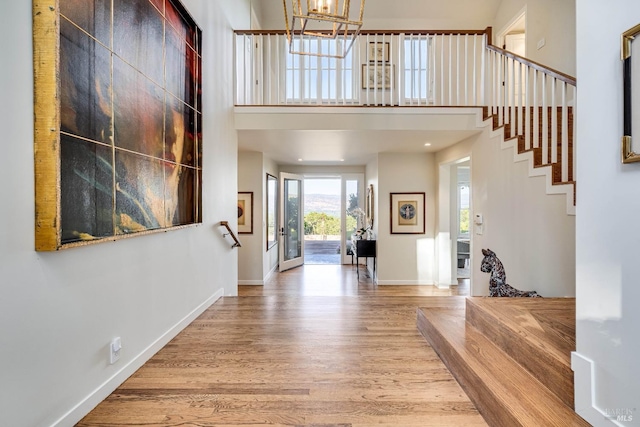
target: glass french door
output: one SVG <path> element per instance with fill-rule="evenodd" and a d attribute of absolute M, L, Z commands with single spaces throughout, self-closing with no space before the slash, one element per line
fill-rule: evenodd
<path fill-rule="evenodd" d="M 304 178 L 303 176 L 286 173 L 280 173 L 281 212 L 284 213 L 279 216 L 279 272 L 300 266 L 304 263 L 304 239 L 303 188 Z"/>

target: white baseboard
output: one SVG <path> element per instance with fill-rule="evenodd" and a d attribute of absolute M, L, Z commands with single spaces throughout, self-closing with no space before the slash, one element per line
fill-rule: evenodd
<path fill-rule="evenodd" d="M 264 281 L 260 280 L 238 280 L 238 285 L 249 285 L 262 286 L 264 285 Z"/>
<path fill-rule="evenodd" d="M 411 285 L 416 286 L 414 285 L 427 286 L 433 286 L 435 282 L 431 281 L 427 281 L 407 280 L 379 280 L 378 278 L 377 283 L 379 285 Z"/>
<path fill-rule="evenodd" d="M 220 298 L 224 296 L 224 289 L 220 289 L 179 321 L 172 327 L 158 338 L 111 377 L 54 423 L 53 422 L 52 427 L 60 427 L 73 426 L 107 397 L 119 386 L 172 339 L 208 308 Z"/>
<path fill-rule="evenodd" d="M 264 278 L 263 280 L 263 284 L 267 282 L 276 271 L 277 273 L 279 265 L 277 263 L 267 274 Z"/>
<path fill-rule="evenodd" d="M 575 412 L 595 427 L 611 427 L 611 425 L 623 427 L 626 425 L 613 419 L 609 418 L 604 411 L 596 406 L 595 399 L 596 394 L 595 383 L 595 363 L 590 359 L 585 357 L 577 352 L 571 352 L 571 367 L 574 372 L 574 396 Z"/>
<path fill-rule="evenodd" d="M 458 285 L 457 281 L 456 283 L 437 283 L 437 282 L 432 284 L 435 286 L 439 289 L 449 289 L 453 286 L 457 286 Z"/>

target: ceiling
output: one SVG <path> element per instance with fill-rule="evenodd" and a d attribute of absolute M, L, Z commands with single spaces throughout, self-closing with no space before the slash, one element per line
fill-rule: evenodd
<path fill-rule="evenodd" d="M 433 128 L 429 129 L 385 129 L 383 123 L 374 127 L 361 127 L 357 129 L 346 129 L 342 128 L 314 130 L 299 129 L 286 129 L 283 125 L 272 128 L 268 125 L 256 128 L 238 129 L 238 146 L 240 151 L 259 151 L 280 164 L 317 165 L 365 165 L 379 153 L 392 152 L 413 153 L 436 152 L 465 139 L 480 130 L 467 127 L 462 130 Z M 386 0 L 366 0 L 363 29 L 481 29 L 492 25 L 501 0 L 404 0 L 393 2 Z M 259 27 L 263 29 L 284 29 L 282 0 L 252 0 L 252 5 L 260 22 Z M 460 14 L 461 9 L 468 13 Z"/>
<path fill-rule="evenodd" d="M 502 0 L 397 0 L 392 2 L 388 0 L 366 0 L 364 11 L 364 29 L 483 29 L 492 24 Z M 283 0 L 251 0 L 262 29 L 284 29 Z M 286 0 L 289 7 L 291 7 L 291 0 Z M 358 1 L 350 0 L 358 5 Z"/>
<path fill-rule="evenodd" d="M 325 165 L 364 165 L 381 153 L 389 152 L 414 153 L 436 152 L 469 137 L 478 132 L 473 130 L 446 131 L 426 130 L 290 130 L 277 129 L 273 130 L 238 130 L 239 151 L 259 151 L 280 164 Z"/>

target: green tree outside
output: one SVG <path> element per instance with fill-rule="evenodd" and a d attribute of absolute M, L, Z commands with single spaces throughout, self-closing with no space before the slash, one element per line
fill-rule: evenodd
<path fill-rule="evenodd" d="M 468 208 L 466 209 L 460 209 L 460 222 L 459 226 L 460 234 L 468 234 L 469 232 L 469 216 L 470 212 Z"/>
<path fill-rule="evenodd" d="M 319 212 L 309 212 L 304 218 L 305 235 L 340 235 L 340 218 L 338 217 Z M 355 229 L 356 225 L 356 219 L 350 216 L 347 216 L 347 230 Z"/>

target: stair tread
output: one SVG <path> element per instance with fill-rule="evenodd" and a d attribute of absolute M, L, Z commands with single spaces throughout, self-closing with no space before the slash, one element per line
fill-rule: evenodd
<path fill-rule="evenodd" d="M 485 120 L 490 120 L 492 125 L 493 132 L 503 128 L 503 141 L 516 141 L 514 149 L 519 154 L 531 152 L 533 156 L 532 166 L 536 168 L 551 167 L 551 177 L 550 181 L 553 186 L 560 185 L 573 185 L 573 196 L 572 205 L 576 206 L 576 185 L 575 181 L 562 181 L 561 160 L 564 144 L 561 134 L 557 135 L 556 144 L 558 148 L 558 161 L 551 163 L 550 162 L 542 164 L 542 156 L 543 150 L 542 146 L 525 148 L 526 142 L 526 136 L 520 132 L 530 130 L 521 128 L 520 120 L 526 120 L 519 116 L 520 109 L 524 106 L 516 107 L 516 122 L 518 125 L 518 129 L 512 129 L 510 107 L 498 107 L 501 108 L 506 108 L 502 116 L 492 108 L 488 108 L 483 111 L 485 115 Z M 569 126 L 568 146 L 567 145 L 570 162 L 568 166 L 568 176 L 575 179 L 575 169 L 571 160 L 573 148 L 573 137 L 571 126 Z M 562 126 L 562 119 L 562 107 L 558 107 L 558 126 Z M 567 108 L 570 124 L 573 119 L 573 108 L 569 106 Z M 551 150 L 554 139 L 549 132 L 548 142 L 548 149 Z M 532 139 L 531 144 L 535 142 L 536 135 L 530 134 Z M 551 131 L 552 127 L 550 122 L 547 132 Z M 500 117 L 503 117 L 504 121 L 500 124 Z M 548 114 L 549 121 L 552 115 Z M 567 197 L 572 196 L 567 192 Z M 540 105 L 538 108 L 543 109 Z M 541 139 L 539 143 L 542 144 Z"/>
<path fill-rule="evenodd" d="M 448 367 L 488 422 L 493 425 L 550 426 L 588 426 L 588 424 L 531 374 L 505 353 L 479 331 L 465 320 L 465 309 L 459 308 L 422 307 L 418 311 L 418 328 Z"/>
<path fill-rule="evenodd" d="M 574 391 L 570 355 L 575 349 L 575 298 L 505 298 L 473 297 L 466 300 L 466 320 L 521 365 L 532 373 L 568 406 L 573 407 Z"/>
<path fill-rule="evenodd" d="M 483 315 L 492 317 L 497 324 L 512 331 L 511 335 L 529 343 L 533 346 L 548 353 L 566 366 L 570 366 L 570 353 L 575 350 L 575 298 L 513 299 L 482 297 L 467 298 L 467 304 L 474 306 L 483 311 Z"/>

